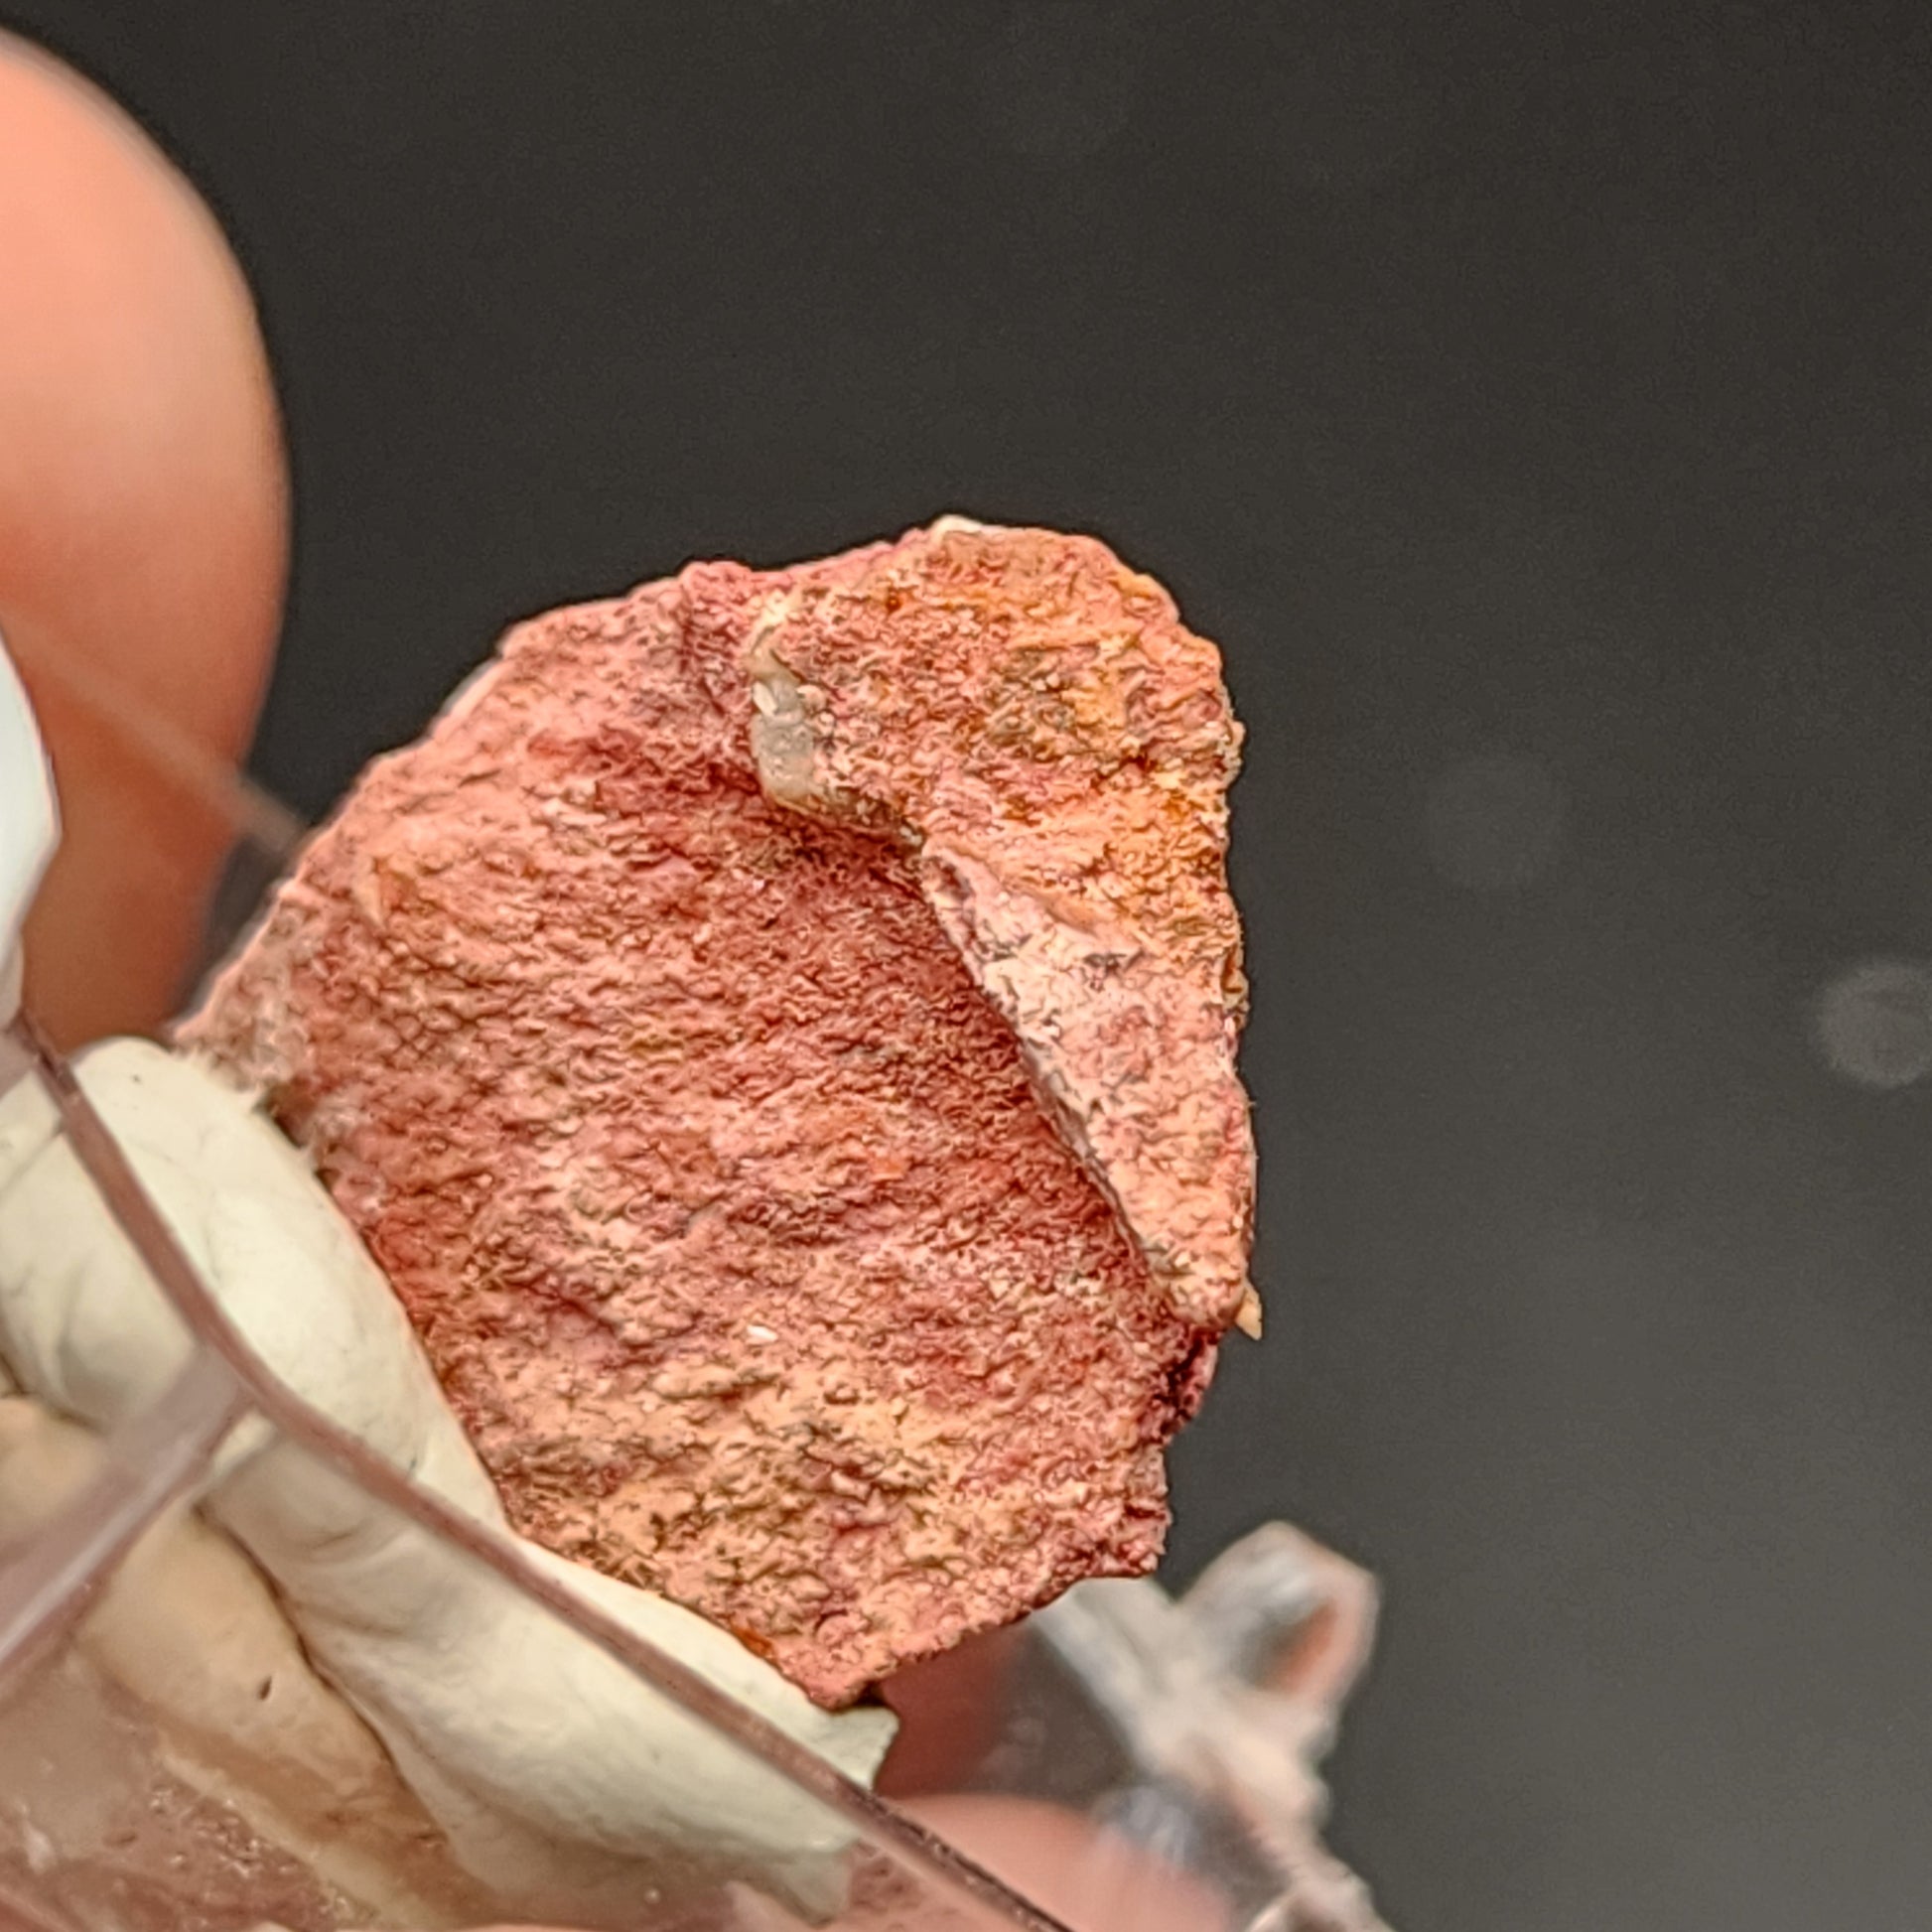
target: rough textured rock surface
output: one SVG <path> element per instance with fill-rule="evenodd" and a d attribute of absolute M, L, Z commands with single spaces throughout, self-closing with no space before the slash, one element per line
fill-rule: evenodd
<path fill-rule="evenodd" d="M 181 1034 L 253 1089 L 304 1147 L 394 1282 L 519 1528 L 551 1548 L 666 1593 L 735 1630 L 823 1703 L 1048 1599 L 1081 1577 L 1149 1569 L 1166 1531 L 1162 1445 L 1200 1400 L 1225 1326 L 1256 1314 L 1246 1276 L 1253 1149 L 1232 1056 L 1243 1004 L 1237 921 L 1224 885 L 1225 800 L 1239 745 L 1212 646 L 1183 629 L 1166 593 L 1090 539 L 946 521 L 931 530 L 789 571 L 719 564 L 519 626 L 420 743 L 371 766 Z"/>

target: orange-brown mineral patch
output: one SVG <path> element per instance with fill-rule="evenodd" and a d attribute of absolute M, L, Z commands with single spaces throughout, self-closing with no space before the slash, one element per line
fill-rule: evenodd
<path fill-rule="evenodd" d="M 562 611 L 519 627 L 421 742 L 367 771 L 182 1035 L 266 1097 L 387 1269 L 519 1527 L 551 1548 L 666 1593 L 739 1632 L 823 1703 L 1042 1602 L 1082 1577 L 1150 1568 L 1166 1530 L 1162 1445 L 1198 1402 L 1225 1326 L 1256 1313 L 1245 1276 L 1254 1155 L 1233 1056 L 1242 1004 L 1238 924 L 1224 885 L 1225 793 L 1239 745 L 1212 647 L 1183 629 L 1166 593 L 1090 539 L 946 521 L 930 530 L 792 571 L 704 564 L 616 602 Z"/>

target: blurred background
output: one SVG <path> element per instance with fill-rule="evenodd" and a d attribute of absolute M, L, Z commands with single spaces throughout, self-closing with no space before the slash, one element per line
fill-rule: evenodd
<path fill-rule="evenodd" d="M 49 43 L 131 106 L 218 209 L 254 280 L 287 410 L 299 507 L 293 608 L 255 769 L 302 810 L 321 812 L 367 757 L 411 736 L 510 620 L 723 555 L 774 565 L 897 531 L 945 509 L 1093 530 L 1173 589 L 1193 626 L 1218 639 L 1249 738 L 1234 868 L 1251 934 L 1267 1343 L 1231 1346 L 1205 1417 L 1174 1452 L 1176 1579 L 1259 1519 L 1286 1514 L 1380 1573 L 1389 1599 L 1383 1649 L 1336 1758 L 1336 1843 L 1415 1932 L 1922 1926 L 1932 1919 L 1932 870 L 1927 95 L 1932 20 L 1921 7 L 1324 6 L 1151 0 L 253 3 L 249 0 L 0 0 L 0 21 Z"/>

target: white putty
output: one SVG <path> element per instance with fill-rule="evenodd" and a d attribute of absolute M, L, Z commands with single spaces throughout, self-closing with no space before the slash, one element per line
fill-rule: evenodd
<path fill-rule="evenodd" d="M 314 1662 L 380 1735 L 403 1773 L 476 1874 L 525 1895 L 548 1885 L 636 1884 L 639 1860 L 667 1877 L 711 1873 L 749 1876 L 812 1910 L 836 1902 L 836 1871 L 827 1860 L 850 1836 L 834 1818 L 463 1557 L 371 1500 L 302 1451 L 247 1426 L 224 1448 L 202 1505 L 269 1574 Z M 262 1360 L 297 1393 L 456 1506 L 500 1529 L 502 1510 L 391 1290 L 295 1149 L 213 1074 L 147 1041 L 113 1040 L 77 1056 L 76 1075 L 184 1248 Z M 27 1392 L 99 1429 L 116 1427 L 159 1397 L 190 1348 L 184 1328 L 100 1204 L 39 1090 L 28 1082 L 0 1100 L 0 1351 Z M 533 1561 L 858 1778 L 870 1779 L 891 1737 L 895 1721 L 883 1710 L 824 1714 L 776 1672 L 694 1613 L 525 1546 Z"/>
<path fill-rule="evenodd" d="M 59 822 L 53 779 L 31 707 L 6 648 L 0 637 L 0 1026 L 11 1020 L 19 1004 L 21 972 L 18 939 L 30 902 L 58 842 Z"/>

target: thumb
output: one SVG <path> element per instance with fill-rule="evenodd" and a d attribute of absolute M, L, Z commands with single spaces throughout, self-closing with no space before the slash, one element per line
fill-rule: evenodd
<path fill-rule="evenodd" d="M 27 997 L 63 1043 L 155 1027 L 178 1000 L 229 834 L 222 814 L 151 746 L 229 762 L 241 755 L 253 726 L 279 621 L 287 552 L 286 469 L 266 358 L 246 283 L 207 207 L 123 112 L 45 55 L 0 35 L 0 626 L 47 738 L 61 798 L 65 840 L 27 926 Z"/>

